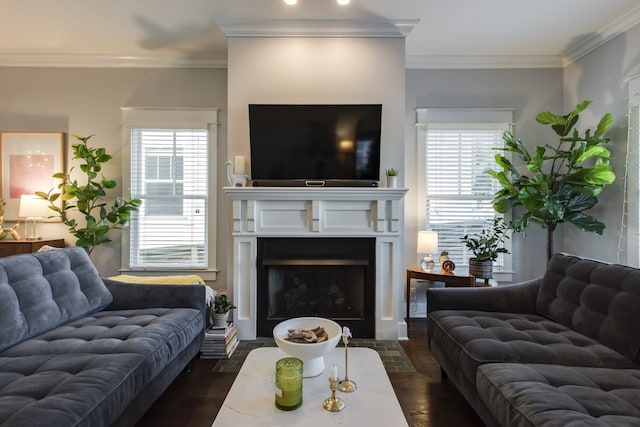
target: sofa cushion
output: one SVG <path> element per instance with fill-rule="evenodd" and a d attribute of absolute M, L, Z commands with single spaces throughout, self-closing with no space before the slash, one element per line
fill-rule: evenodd
<path fill-rule="evenodd" d="M 638 366 L 617 352 L 594 340 L 552 320 L 539 315 L 474 311 L 466 310 L 440 310 L 429 314 L 428 327 L 431 338 L 464 373 L 465 377 L 474 384 L 478 366 L 486 363 L 499 362 L 541 363 L 581 366 L 634 368 Z"/>
<path fill-rule="evenodd" d="M 479 396 L 502 425 L 514 426 L 543 426 L 547 427 L 586 426 L 640 426 L 640 370 L 634 370 L 546 365 L 528 365 L 506 363 L 482 365 L 478 370 L 476 382 Z"/>
<path fill-rule="evenodd" d="M 24 340 L 105 307 L 112 301 L 112 297 L 84 249 L 75 247 L 60 250 L 12 256 L 0 259 L 0 351 Z"/>
<path fill-rule="evenodd" d="M 554 254 L 544 275 L 536 303 L 538 313 L 548 317 L 595 340 L 612 348 L 629 358 L 639 361 L 640 349 L 640 308 L 640 270 L 632 267 L 605 263 L 563 254 Z"/>
<path fill-rule="evenodd" d="M 135 310 L 104 311 L 95 313 L 22 342 L 0 353 L 0 357 L 17 357 L 38 354 L 66 354 L 79 353 L 106 354 L 135 353 L 143 355 L 153 362 L 152 368 L 155 374 L 179 352 L 202 333 L 204 320 L 199 310 L 186 308 L 152 308 Z"/>
<path fill-rule="evenodd" d="M 0 426 L 76 426 L 107 425 L 117 419 L 124 407 L 123 403 L 131 401 L 142 389 L 149 379 L 149 371 L 141 368 L 144 358 L 141 354 L 107 354 L 103 355 L 78 353 L 58 355 L 37 355 L 18 357 L 0 357 Z"/>

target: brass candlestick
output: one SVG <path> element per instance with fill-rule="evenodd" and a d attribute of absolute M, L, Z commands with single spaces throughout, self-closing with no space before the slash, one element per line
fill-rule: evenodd
<path fill-rule="evenodd" d="M 348 327 L 345 326 L 343 329 L 343 333 L 342 337 L 345 348 L 345 378 L 339 382 L 338 386 L 338 390 L 345 393 L 349 393 L 353 392 L 357 390 L 357 386 L 355 382 L 349 379 L 348 374 L 348 344 L 351 333 Z"/>
<path fill-rule="evenodd" d="M 330 388 L 331 392 L 331 396 L 323 401 L 323 408 L 328 411 L 333 412 L 339 412 L 343 410 L 345 406 L 345 404 L 343 400 L 337 397 L 336 398 L 336 393 L 338 381 L 333 379 L 334 378 L 329 378 Z"/>

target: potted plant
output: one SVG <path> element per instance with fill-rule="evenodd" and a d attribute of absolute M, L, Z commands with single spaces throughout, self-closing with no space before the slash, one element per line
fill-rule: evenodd
<path fill-rule="evenodd" d="M 73 166 L 68 173 L 62 172 L 55 173 L 52 177 L 62 179 L 57 189 L 51 189 L 48 193 L 42 192 L 34 193 L 39 197 L 49 201 L 50 209 L 60 215 L 64 223 L 72 234 L 77 238 L 76 246 L 82 247 L 90 254 L 97 245 L 112 241 L 108 238 L 108 234 L 111 230 L 124 228 L 128 223 L 132 211 L 136 211 L 142 202 L 138 199 L 126 200 L 117 196 L 111 206 L 107 207 L 106 196 L 108 191 L 114 189 L 117 185 L 116 181 L 107 179 L 101 172 L 103 165 L 112 158 L 104 148 L 95 148 L 88 146 L 88 141 L 93 135 L 85 137 L 72 135 L 81 142 L 72 145 L 73 153 L 73 159 L 81 160 L 80 169 L 85 175 L 85 182 L 81 183 L 72 177 Z M 67 213 L 74 212 L 79 213 L 82 219 L 70 218 Z M 65 204 L 61 207 L 54 203 L 61 197 Z"/>
<path fill-rule="evenodd" d="M 559 115 L 549 112 L 540 113 L 536 118 L 537 122 L 550 126 L 559 138 L 556 146 L 547 144 L 535 147 L 533 156 L 521 141 L 508 132 L 503 133 L 503 139 L 506 145 L 505 151 L 515 153 L 526 165 L 528 174 L 520 173 L 513 163 L 498 153 L 495 158 L 502 171 L 486 171 L 496 179 L 502 187 L 494 197 L 493 206 L 496 211 L 502 213 L 514 211 L 514 230 L 522 231 L 532 222 L 547 229 L 547 260 L 553 255 L 553 233 L 559 223 L 568 222 L 583 230 L 602 234 L 605 227 L 603 223 L 585 212 L 596 205 L 598 201 L 597 197 L 606 185 L 614 182 L 615 178 L 609 162 L 610 152 L 603 146 L 610 140 L 603 137 L 613 121 L 611 114 L 607 113 L 600 120 L 594 133 L 589 128 L 582 136 L 577 130 L 573 129 L 579 118 L 579 114 L 590 105 L 592 101 L 584 101 L 579 104 L 567 115 Z M 524 213 L 518 216 L 518 207 L 524 208 Z"/>
<path fill-rule="evenodd" d="M 509 238 L 508 230 L 512 227 L 502 218 L 495 218 L 489 227 L 474 235 L 465 235 L 461 240 L 469 250 L 473 253 L 474 257 L 469 259 L 469 274 L 475 277 L 486 279 L 492 278 L 493 263 L 497 258 L 500 253 L 508 253 L 508 251 L 504 246 L 504 241 Z"/>
<path fill-rule="evenodd" d="M 212 326 L 217 327 L 226 326 L 227 324 L 230 310 L 237 308 L 233 304 L 224 293 L 219 295 L 216 293 L 213 300 L 213 306 L 209 306 L 211 317 Z"/>
<path fill-rule="evenodd" d="M 439 262 L 441 266 L 446 260 L 449 260 L 448 253 L 448 251 L 441 251 L 439 258 Z"/>
<path fill-rule="evenodd" d="M 399 172 L 399 170 L 394 168 L 390 168 L 385 170 L 385 172 L 387 179 L 387 187 L 390 188 L 396 188 L 397 184 L 397 179 Z"/>

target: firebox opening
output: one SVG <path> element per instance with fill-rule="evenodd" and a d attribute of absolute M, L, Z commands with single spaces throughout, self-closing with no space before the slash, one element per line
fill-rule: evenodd
<path fill-rule="evenodd" d="M 355 336 L 371 338 L 375 336 L 374 306 L 375 296 L 375 239 L 348 238 L 259 238 L 258 243 L 258 309 L 257 330 L 259 336 L 271 336 L 273 327 L 278 323 L 289 318 L 308 316 L 331 318 L 343 326 L 349 326 Z"/>

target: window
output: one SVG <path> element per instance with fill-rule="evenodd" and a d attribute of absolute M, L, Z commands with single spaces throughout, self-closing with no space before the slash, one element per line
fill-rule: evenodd
<path fill-rule="evenodd" d="M 640 194 L 638 190 L 640 181 L 640 75 L 636 75 L 628 80 L 629 100 L 628 131 L 624 177 L 624 204 L 618 248 L 617 262 L 625 263 L 636 267 L 640 266 Z M 617 174 L 619 178 L 621 174 Z M 626 238 L 626 242 L 622 241 Z M 622 255 L 626 252 L 626 256 Z"/>
<path fill-rule="evenodd" d="M 125 127 L 125 136 L 130 144 L 130 185 L 131 197 L 141 199 L 142 203 L 138 212 L 134 215 L 130 224 L 126 264 L 127 268 L 133 270 L 145 269 L 168 271 L 201 269 L 206 270 L 212 266 L 210 252 L 215 245 L 215 233 L 210 237 L 210 231 L 215 231 L 215 198 L 210 181 L 216 170 L 211 170 L 211 151 L 216 149 L 210 142 L 215 140 L 215 123 L 190 123 L 178 114 L 167 116 L 167 110 L 160 110 L 157 117 L 146 109 L 143 121 L 139 116 L 139 110 L 126 110 L 129 121 Z M 161 126 L 151 126 L 155 122 L 164 124 Z"/>
<path fill-rule="evenodd" d="M 504 111 L 498 110 L 497 114 L 488 114 L 487 110 L 419 110 L 418 139 L 420 148 L 418 169 L 420 177 L 419 214 L 421 229 L 438 231 L 438 251 L 448 251 L 451 259 L 464 268 L 472 255 L 460 240 L 464 235 L 480 233 L 497 215 L 492 206 L 493 197 L 500 187 L 496 180 L 486 173 L 487 169 L 497 169 L 494 158 L 497 149 L 503 147 L 502 133 L 511 128 L 511 110 Z M 493 266 L 496 272 L 511 270 L 510 255 L 501 254 Z M 503 119 L 501 122 L 476 121 L 483 118 Z"/>

